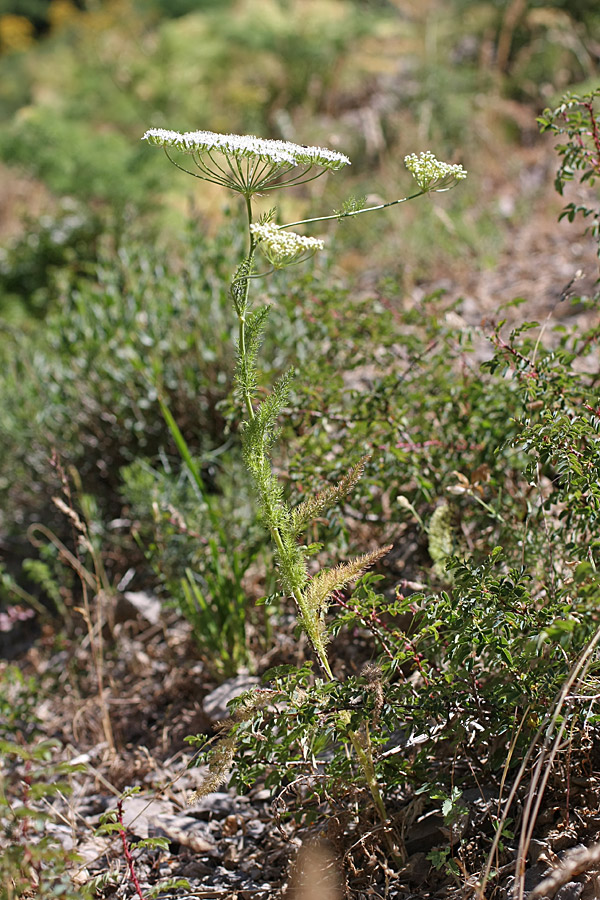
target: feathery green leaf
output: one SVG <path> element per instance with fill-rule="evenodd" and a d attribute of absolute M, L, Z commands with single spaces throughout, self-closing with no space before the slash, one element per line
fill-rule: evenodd
<path fill-rule="evenodd" d="M 249 314 L 245 321 L 245 353 L 241 354 L 239 344 L 238 349 L 236 369 L 236 380 L 238 391 L 243 398 L 247 396 L 254 398 L 257 386 L 256 369 L 256 361 L 267 316 L 269 312 L 269 308 L 265 306 Z"/>
<path fill-rule="evenodd" d="M 308 525 L 324 511 L 343 499 L 347 496 L 363 474 L 365 466 L 369 459 L 368 454 L 353 467 L 347 473 L 337 484 L 328 486 L 318 493 L 302 501 L 292 512 L 292 528 L 295 534 L 302 532 Z"/>
<path fill-rule="evenodd" d="M 347 584 L 364 573 L 373 564 L 391 550 L 391 544 L 360 556 L 346 563 L 343 563 L 332 569 L 324 569 L 316 574 L 306 589 L 304 597 L 307 606 L 313 614 L 322 618 L 327 610 L 328 600 L 332 592 L 343 589 Z"/>
<path fill-rule="evenodd" d="M 246 310 L 248 277 L 251 273 L 253 264 L 253 258 L 254 254 L 252 253 L 241 262 L 237 269 L 231 284 L 230 292 L 233 303 L 238 316 L 242 316 Z"/>
<path fill-rule="evenodd" d="M 265 454 L 272 445 L 277 437 L 276 422 L 278 416 L 288 399 L 291 383 L 294 376 L 294 370 L 290 369 L 279 378 L 268 397 L 258 406 L 253 419 L 244 423 L 243 438 L 244 453 L 247 463 L 254 473 L 256 461 L 264 460 Z"/>

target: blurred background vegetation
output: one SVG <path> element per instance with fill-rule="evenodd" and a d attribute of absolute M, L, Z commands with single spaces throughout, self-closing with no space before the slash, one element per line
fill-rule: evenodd
<path fill-rule="evenodd" d="M 282 275 L 285 317 L 271 325 L 265 356 L 277 371 L 293 361 L 310 370 L 329 353 L 331 327 L 339 336 L 328 383 L 350 393 L 361 382 L 342 383 L 337 371 L 376 359 L 394 366 L 401 333 L 408 359 L 419 358 L 446 327 L 435 301 L 390 329 L 389 303 L 398 318 L 406 291 L 419 282 L 434 284 L 448 274 L 494 265 L 510 230 L 546 195 L 554 163 L 542 151 L 534 117 L 568 88 L 589 89 L 596 84 L 600 51 L 600 10 L 596 0 L 122 0 L 0 0 L 0 497 L 0 531 L 6 556 L 5 586 L 31 553 L 26 529 L 39 518 L 61 534 L 66 527 L 50 498 L 62 489 L 54 454 L 82 480 L 82 502 L 105 554 L 108 577 L 117 584 L 133 558 L 139 574 L 148 565 L 169 595 L 177 594 L 185 566 L 212 566 L 214 559 L 192 535 L 204 532 L 207 505 L 218 503 L 236 544 L 256 548 L 235 435 L 230 433 L 231 325 L 224 286 L 242 248 L 234 200 L 211 185 L 188 178 L 139 139 L 148 127 L 245 133 L 327 146 L 350 155 L 352 168 L 282 197 L 282 221 L 339 208 L 350 195 L 392 200 L 412 190 L 403 155 L 429 148 L 440 158 L 466 165 L 470 178 L 456 191 L 376 218 L 331 225 L 329 258 L 318 260 L 318 274 Z M 433 426 L 455 427 L 447 387 L 450 356 L 434 356 L 435 379 L 425 376 L 408 409 L 394 382 L 379 381 L 363 420 L 378 423 L 377 440 L 389 465 L 376 476 L 420 502 L 434 504 L 457 461 L 430 446 L 428 459 L 393 450 L 398 422 L 414 421 L 424 442 Z M 313 476 L 339 474 L 339 449 L 350 430 L 313 429 L 293 423 L 312 453 Z M 165 398 L 202 472 L 209 499 L 199 503 L 165 427 L 156 399 Z M 506 417 L 501 397 L 474 373 L 468 390 L 481 385 L 481 410 L 464 417 L 479 447 Z M 308 390 L 298 401 L 321 416 L 336 398 Z M 375 317 L 364 293 L 381 289 L 389 299 Z M 46 593 L 57 553 L 49 547 L 44 574 Z M 342 544 L 347 538 L 342 525 L 329 523 Z M 302 441 L 289 449 L 300 467 Z M 354 326 L 345 319 L 349 304 L 357 316 Z M 185 516 L 187 531 L 178 526 L 174 510 Z"/>
<path fill-rule="evenodd" d="M 165 217 L 173 227 L 189 214 L 189 199 L 214 222 L 226 200 L 220 191 L 165 170 L 165 162 L 138 139 L 151 126 L 250 133 L 336 147 L 350 155 L 353 165 L 348 174 L 287 201 L 297 205 L 334 203 L 348 193 L 379 193 L 389 199 L 402 193 L 408 183 L 402 162 L 405 153 L 430 147 L 441 157 L 463 161 L 475 177 L 440 208 L 419 209 L 401 243 L 390 236 L 386 218 L 370 223 L 385 239 L 380 263 L 422 276 L 431 238 L 448 257 L 457 249 L 446 246 L 454 234 L 485 257 L 496 245 L 494 204 L 480 202 L 484 194 L 492 194 L 496 178 L 514 175 L 520 164 L 509 148 L 535 142 L 535 115 L 569 86 L 592 81 L 598 66 L 600 13 L 594 0 L 487 0 L 483 2 L 424 0 L 196 0 L 103 0 L 1 0 L 0 5 L 0 156 L 3 166 L 0 236 L 4 243 L 0 287 L 3 312 L 10 298 L 43 306 L 47 280 L 35 267 L 56 269 L 96 254 L 94 232 L 120 234 L 135 224 L 163 230 Z M 25 232 L 36 237 L 15 249 L 14 240 Z M 349 244 L 360 243 L 361 223 Z"/>

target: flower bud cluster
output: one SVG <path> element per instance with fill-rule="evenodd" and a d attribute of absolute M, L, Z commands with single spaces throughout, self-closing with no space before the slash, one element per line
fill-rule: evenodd
<path fill-rule="evenodd" d="M 426 151 L 419 154 L 410 154 L 405 157 L 405 165 L 413 175 L 419 186 L 423 192 L 446 190 L 452 187 L 459 181 L 467 177 L 467 172 L 460 164 L 450 164 L 437 160 L 431 151 Z"/>
<path fill-rule="evenodd" d="M 324 248 L 324 243 L 321 239 L 299 235 L 294 232 L 282 230 L 271 221 L 263 224 L 257 223 L 250 225 L 250 230 L 259 243 L 262 251 L 275 268 L 282 268 L 295 262 L 307 251 L 311 254 Z"/>

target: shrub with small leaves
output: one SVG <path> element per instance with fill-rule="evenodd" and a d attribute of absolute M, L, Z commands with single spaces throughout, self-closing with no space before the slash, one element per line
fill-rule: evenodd
<path fill-rule="evenodd" d="M 543 115 L 538 118 L 538 123 L 542 132 L 550 131 L 560 139 L 556 149 L 561 161 L 555 177 L 555 189 L 562 196 L 568 183 L 577 179 L 580 184 L 587 184 L 592 187 L 600 175 L 600 114 L 598 108 L 600 87 L 584 94 L 567 94 L 556 109 L 545 109 Z M 562 211 L 561 218 L 566 217 L 571 223 L 577 215 L 592 219 L 587 229 L 598 244 L 598 252 L 600 256 L 600 210 L 580 203 L 569 202 Z"/>
<path fill-rule="evenodd" d="M 137 872 L 136 861 L 142 851 L 152 851 L 168 850 L 169 842 L 166 837 L 150 837 L 134 841 L 130 840 L 128 830 L 124 822 L 124 802 L 130 797 L 140 793 L 140 787 L 134 787 L 125 791 L 118 800 L 116 808 L 109 810 L 102 814 L 99 827 L 96 831 L 96 835 L 115 835 L 120 839 L 121 851 L 127 867 L 127 877 L 139 900 L 148 900 L 170 890 L 184 889 L 191 890 L 188 879 L 182 878 L 163 879 L 144 891 L 140 883 Z"/>
<path fill-rule="evenodd" d="M 12 667 L 0 674 L 0 696 L 12 697 L 13 705 L 0 708 L 4 733 L 12 738 L 0 740 L 0 828 L 4 836 L 0 852 L 0 900 L 16 900 L 29 895 L 45 900 L 57 897 L 74 900 L 92 896 L 91 890 L 84 885 L 72 883 L 71 873 L 78 860 L 76 854 L 65 850 L 48 827 L 53 821 L 52 801 L 72 792 L 68 778 L 81 768 L 61 760 L 62 748 L 57 741 L 36 739 L 30 730 L 36 718 L 30 714 L 32 701 L 38 702 L 33 686 L 24 682 Z"/>

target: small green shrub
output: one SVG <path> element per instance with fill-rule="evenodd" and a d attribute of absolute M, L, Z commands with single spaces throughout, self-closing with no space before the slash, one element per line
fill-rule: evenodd
<path fill-rule="evenodd" d="M 549 131 L 560 138 L 555 150 L 562 159 L 555 178 L 555 189 L 562 196 L 568 183 L 576 179 L 582 184 L 594 185 L 600 174 L 600 124 L 598 112 L 598 100 L 600 96 L 600 87 L 582 95 L 567 94 L 560 105 L 553 110 L 547 108 L 538 120 L 542 132 Z M 600 210 L 570 201 L 561 212 L 561 218 L 566 217 L 571 223 L 577 215 L 592 219 L 587 229 L 598 244 L 598 252 L 600 256 Z"/>
<path fill-rule="evenodd" d="M 95 261 L 102 224 L 99 218 L 74 202 L 65 199 L 56 214 L 44 216 L 36 223 L 24 221 L 25 234 L 6 248 L 0 249 L 0 307 L 4 319 L 14 319 L 25 315 L 43 318 L 59 293 L 61 281 L 71 282 L 77 273 L 86 273 L 89 265 Z"/>
<path fill-rule="evenodd" d="M 0 681 L 2 688 L 0 695 L 0 721 L 3 736 L 7 739 L 20 740 L 28 743 L 40 735 L 40 721 L 36 712 L 39 700 L 35 679 L 31 677 L 26 680 L 17 666 L 4 664 L 0 672 Z"/>
<path fill-rule="evenodd" d="M 60 196 L 69 196 L 88 203 L 93 199 L 103 201 L 116 213 L 123 210 L 126 204 L 142 205 L 149 191 L 159 188 L 151 167 L 146 167 L 144 159 L 140 158 L 140 148 L 130 143 L 125 136 L 117 133 L 100 132 L 92 125 L 66 117 L 58 117 L 51 108 L 37 107 L 5 129 L 0 137 L 0 158 L 6 163 L 17 168 L 22 168 L 45 183 L 51 191 Z M 135 174 L 136 191 L 127 190 L 122 178 L 114 176 L 118 171 L 125 175 L 128 171 Z"/>
<path fill-rule="evenodd" d="M 34 710 L 39 702 L 39 693 L 33 680 L 26 681 L 15 667 L 9 666 L 0 671 L 0 724 L 1 728 L 0 751 L 0 826 L 3 836 L 0 852 L 0 900 L 17 900 L 30 894 L 45 900 L 59 896 L 69 900 L 92 896 L 91 891 L 82 885 L 74 886 L 70 874 L 77 860 L 76 854 L 66 851 L 46 826 L 53 821 L 48 802 L 71 791 L 67 778 L 79 769 L 59 759 L 62 749 L 56 740 L 40 740 L 40 731 Z"/>

